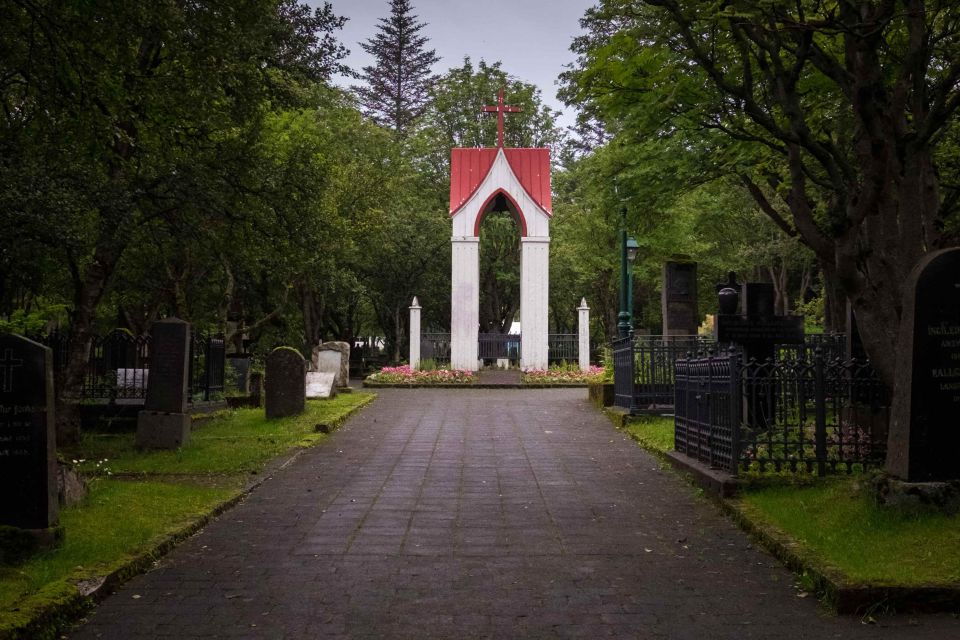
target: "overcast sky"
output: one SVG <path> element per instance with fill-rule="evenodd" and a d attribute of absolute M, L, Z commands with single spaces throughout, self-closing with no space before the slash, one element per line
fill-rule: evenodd
<path fill-rule="evenodd" d="M 489 62 L 501 61 L 507 73 L 539 87 L 545 102 L 555 109 L 564 110 L 556 95 L 558 87 L 555 83 L 564 66 L 575 59 L 569 49 L 572 39 L 580 33 L 579 21 L 586 9 L 595 4 L 595 0 L 412 0 L 413 9 L 419 20 L 428 24 L 421 32 L 429 38 L 429 44 L 441 58 L 434 70 L 438 74 L 462 63 L 464 56 L 470 56 L 475 65 L 481 58 Z M 378 20 L 389 13 L 389 0 L 331 0 L 335 14 L 350 18 L 340 35 L 340 39 L 352 52 L 346 63 L 357 70 L 373 61 L 357 43 L 371 38 L 376 31 Z M 573 124 L 573 113 L 568 111 L 561 119 L 562 126 Z M 310 4 L 319 5 L 323 0 L 309 0 Z"/>

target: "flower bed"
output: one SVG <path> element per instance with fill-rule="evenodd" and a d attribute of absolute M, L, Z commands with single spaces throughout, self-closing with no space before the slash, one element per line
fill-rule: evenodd
<path fill-rule="evenodd" d="M 394 367 L 385 367 L 378 372 L 367 377 L 366 381 L 381 384 L 396 384 L 400 385 L 409 384 L 425 385 L 438 384 L 468 384 L 473 383 L 475 378 L 474 373 L 470 371 L 441 369 L 418 371 L 411 370 L 409 365 Z"/>
<path fill-rule="evenodd" d="M 571 384 L 584 385 L 590 382 L 601 382 L 604 372 L 604 368 L 595 366 L 591 366 L 588 371 L 583 371 L 569 367 L 553 367 L 549 369 L 531 369 L 524 371 L 522 379 L 524 383 L 535 384 Z"/>

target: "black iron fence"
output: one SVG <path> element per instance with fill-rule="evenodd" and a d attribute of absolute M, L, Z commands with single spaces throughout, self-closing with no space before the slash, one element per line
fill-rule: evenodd
<path fill-rule="evenodd" d="M 189 402 L 209 401 L 214 394 L 223 393 L 224 389 L 225 355 L 225 344 L 222 336 L 206 336 L 202 334 L 193 334 L 191 341 L 189 375 L 190 385 L 188 398 Z"/>
<path fill-rule="evenodd" d="M 426 360 L 430 360 L 439 365 L 449 366 L 451 359 L 451 333 L 432 333 L 421 333 L 420 354 L 421 361 Z"/>
<path fill-rule="evenodd" d="M 670 336 L 646 335 L 612 341 L 612 352 L 614 364 L 614 381 L 615 405 L 629 410 L 634 413 L 669 411 L 674 402 L 674 363 L 678 358 L 701 352 L 713 344 L 712 340 L 698 336 Z"/>
<path fill-rule="evenodd" d="M 478 358 L 482 360 L 489 360 L 504 359 L 512 361 L 519 362 L 521 355 L 522 343 L 521 334 L 512 334 L 480 333 L 478 336 Z"/>
<path fill-rule="evenodd" d="M 136 336 L 127 330 L 117 329 L 103 336 L 92 336 L 80 389 L 80 399 L 84 401 L 105 401 L 113 403 L 141 403 L 145 400 L 149 379 L 151 339 L 149 335 Z M 225 346 L 222 336 L 209 336 L 197 333 L 192 336 L 190 345 L 188 388 L 190 401 L 209 400 L 214 394 L 224 392 Z M 68 335 L 62 331 L 37 337 L 38 341 L 52 349 L 55 376 L 66 365 L 68 354 Z"/>
<path fill-rule="evenodd" d="M 579 334 L 562 334 L 552 333 L 548 335 L 548 363 L 559 363 L 563 362 L 574 363 L 578 362 L 579 354 Z"/>
<path fill-rule="evenodd" d="M 749 468 L 815 472 L 819 474 L 851 470 L 883 462 L 889 411 L 887 392 L 869 363 L 855 360 L 827 360 L 822 351 L 815 351 L 811 358 L 744 363 L 739 352 L 731 351 L 723 354 L 681 358 L 676 361 L 675 406 L 675 450 L 709 465 L 736 475 Z"/>

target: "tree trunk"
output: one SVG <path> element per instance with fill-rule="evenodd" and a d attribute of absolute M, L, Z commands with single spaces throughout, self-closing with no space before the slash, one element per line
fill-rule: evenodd
<path fill-rule="evenodd" d="M 58 446 L 78 442 L 80 434 L 80 422 L 79 405 L 89 354 L 97 308 L 121 253 L 121 249 L 112 249 L 102 245 L 95 249 L 93 258 L 78 282 L 74 294 L 74 305 L 68 337 L 67 358 L 56 380 L 56 434 Z"/>

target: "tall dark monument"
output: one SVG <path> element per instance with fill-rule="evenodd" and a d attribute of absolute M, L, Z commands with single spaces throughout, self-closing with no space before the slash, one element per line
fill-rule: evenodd
<path fill-rule="evenodd" d="M 152 323 L 151 329 L 150 358 L 150 373 L 144 409 L 138 416 L 136 443 L 138 447 L 150 449 L 178 449 L 189 441 L 191 429 L 191 416 L 186 410 L 188 395 L 188 380 L 190 345 L 190 324 L 177 318 L 169 318 Z"/>
<path fill-rule="evenodd" d="M 0 524 L 31 530 L 44 530 L 55 526 L 58 521 L 59 510 L 57 497 L 52 352 L 49 348 L 17 335 L 0 334 L 0 488 Z"/>
<path fill-rule="evenodd" d="M 697 293 L 697 263 L 692 261 L 669 261 L 664 263 L 661 303 L 663 328 L 663 336 L 678 335 L 696 335 L 700 322 Z"/>
<path fill-rule="evenodd" d="M 960 480 L 960 355 L 960 247 L 929 253 L 915 267 L 905 285 L 897 357 L 897 375 L 889 434 L 887 468 L 889 473 L 909 482 L 924 482 Z"/>

